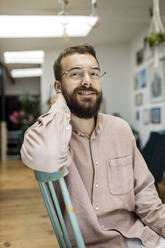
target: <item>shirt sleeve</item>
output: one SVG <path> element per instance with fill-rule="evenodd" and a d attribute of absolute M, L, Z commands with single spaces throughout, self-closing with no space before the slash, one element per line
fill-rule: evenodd
<path fill-rule="evenodd" d="M 71 158 L 69 150 L 69 144 L 71 137 L 72 129 L 70 123 L 70 111 L 66 104 L 64 104 L 62 100 L 62 96 L 59 96 L 56 102 L 52 106 L 48 112 L 48 113 L 41 115 L 38 119 L 38 121 L 27 130 L 24 137 L 24 141 L 21 150 L 21 157 L 25 165 L 35 170 L 47 172 L 56 172 L 61 168 L 65 166 L 69 166 L 71 162 Z"/>
<path fill-rule="evenodd" d="M 164 237 L 165 237 L 165 204 L 162 204 L 154 184 L 154 179 L 147 166 L 141 154 L 137 148 L 136 144 L 134 139 L 134 167 L 135 199 L 135 211 L 145 225 L 149 226 L 149 227 L 160 235 Z"/>

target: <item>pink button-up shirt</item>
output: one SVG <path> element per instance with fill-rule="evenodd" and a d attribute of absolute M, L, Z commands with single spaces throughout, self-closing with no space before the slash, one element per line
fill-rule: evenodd
<path fill-rule="evenodd" d="M 38 121 L 31 127 L 26 132 L 21 152 L 23 162 L 32 169 L 48 172 L 54 172 L 66 165 L 70 171 L 66 179 L 67 185 L 85 243 L 86 247 L 91 248 L 104 248 L 117 247 L 127 248 L 126 238 L 139 238 L 146 248 L 155 248 L 160 235 L 165 237 L 165 205 L 162 204 L 155 189 L 153 178 L 136 146 L 134 138 L 129 126 L 125 121 L 117 117 L 112 116 L 99 113 L 97 117 L 97 121 L 95 129 L 90 137 L 73 129 L 70 123 L 70 112 L 68 108 L 59 97 L 55 104 L 53 104 L 49 112 L 39 117 Z"/>

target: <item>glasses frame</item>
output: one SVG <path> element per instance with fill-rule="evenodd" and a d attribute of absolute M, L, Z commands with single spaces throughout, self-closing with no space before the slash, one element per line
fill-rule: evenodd
<path fill-rule="evenodd" d="M 64 74 L 68 75 L 68 73 L 72 71 L 74 69 L 83 69 L 86 67 L 82 67 L 78 68 L 72 68 L 62 73 L 61 77 L 62 79 L 63 75 L 66 75 Z M 103 71 L 100 76 L 100 80 L 105 74 L 106 76 L 106 73 L 107 72 Z M 76 80 L 80 82 L 83 81 L 84 77 L 84 76 L 80 79 L 82 80 Z M 92 67 L 89 69 L 95 69 L 97 68 L 92 68 Z M 100 68 L 98 68 L 99 70 L 100 72 Z"/>

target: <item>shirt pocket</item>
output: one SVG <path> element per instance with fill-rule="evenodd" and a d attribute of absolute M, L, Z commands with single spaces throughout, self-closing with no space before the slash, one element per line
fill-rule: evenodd
<path fill-rule="evenodd" d="M 132 158 L 132 156 L 125 156 L 127 157 L 123 157 L 114 159 L 110 159 L 108 162 L 108 172 L 109 186 L 111 194 L 117 195 L 124 194 L 128 193 L 133 187 L 134 180 L 133 177 Z"/>

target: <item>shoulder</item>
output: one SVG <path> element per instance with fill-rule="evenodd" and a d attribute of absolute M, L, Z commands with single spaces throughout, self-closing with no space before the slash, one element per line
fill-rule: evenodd
<path fill-rule="evenodd" d="M 132 137 L 133 136 L 131 128 L 127 121 L 123 120 L 122 118 L 106 114 L 100 113 L 100 117 L 102 118 L 103 128 L 103 129 L 112 133 L 118 136 Z"/>
<path fill-rule="evenodd" d="M 117 128 L 123 128 L 130 129 L 130 127 L 127 121 L 126 121 L 119 117 L 107 114 L 100 113 L 100 115 L 103 120 L 104 125 L 108 125 L 113 126 Z"/>

